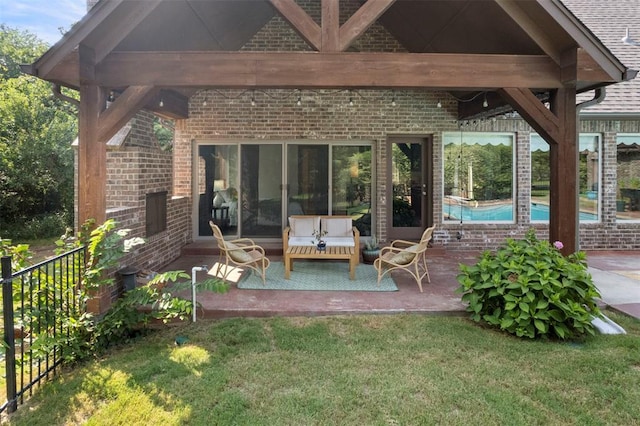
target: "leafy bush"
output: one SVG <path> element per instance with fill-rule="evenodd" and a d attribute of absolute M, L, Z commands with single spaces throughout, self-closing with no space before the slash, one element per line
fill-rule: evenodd
<path fill-rule="evenodd" d="M 3 229 L 1 234 L 5 237 L 15 240 L 29 240 L 44 239 L 52 237 L 57 237 L 65 233 L 67 227 L 71 225 L 71 221 L 68 214 L 61 212 L 53 213 L 38 215 L 28 219 L 20 220 L 2 224 Z"/>
<path fill-rule="evenodd" d="M 535 231 L 530 229 L 523 240 L 508 239 L 505 245 L 497 250 L 495 254 L 487 251 L 482 254 L 478 263 L 472 266 L 460 265 L 461 272 L 457 278 L 461 285 L 458 291 L 463 293 L 462 300 L 468 304 L 467 309 L 474 321 L 487 323 L 519 337 L 539 338 L 544 337 L 571 339 L 586 334 L 594 334 L 594 328 L 591 322 L 594 316 L 602 316 L 593 298 L 600 296 L 587 270 L 586 255 L 581 251 L 565 257 L 560 252 L 562 245 L 559 241 L 552 245 L 546 241 L 540 241 L 536 238 Z"/>
<path fill-rule="evenodd" d="M 37 356 L 46 356 L 58 347 L 65 363 L 71 363 L 98 354 L 113 344 L 121 344 L 145 330 L 149 322 L 155 320 L 167 322 L 177 318 L 187 319 L 193 312 L 192 301 L 175 296 L 176 293 L 191 288 L 190 276 L 184 271 L 168 271 L 157 275 L 147 284 L 126 292 L 102 317 L 96 317 L 89 313 L 82 311 L 63 309 L 64 305 L 53 303 L 39 303 L 37 314 L 42 318 L 51 318 L 53 321 L 37 334 L 31 345 L 33 353 Z M 84 224 L 77 238 L 69 236 L 57 242 L 59 254 L 80 245 L 87 246 L 87 262 L 84 269 L 79 265 L 73 266 L 82 270 L 82 285 L 78 294 L 68 297 L 78 297 L 83 303 L 87 301 L 92 290 L 111 285 L 115 283 L 114 272 L 125 253 L 145 241 L 140 238 L 126 238 L 130 231 L 126 229 L 119 229 L 115 221 L 110 219 L 92 230 L 95 221 L 89 220 Z M 222 293 L 228 290 L 227 284 L 219 279 L 208 279 L 197 284 L 197 291 L 207 290 Z M 160 291 L 159 283 L 173 283 L 170 289 L 166 287 Z M 1 247 L 8 250 L 10 241 L 6 240 Z M 48 333 L 46 327 L 53 327 L 58 333 Z M 61 294 L 61 289 L 56 289 L 57 294 Z"/>

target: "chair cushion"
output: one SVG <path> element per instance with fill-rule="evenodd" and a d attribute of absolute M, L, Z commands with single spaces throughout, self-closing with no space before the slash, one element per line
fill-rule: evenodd
<path fill-rule="evenodd" d="M 320 230 L 320 216 L 310 216 L 308 217 L 289 217 L 290 233 L 289 235 L 292 237 L 308 237 L 313 240 L 313 233 Z"/>
<path fill-rule="evenodd" d="M 227 242 L 225 244 L 228 250 L 229 257 L 236 262 L 241 263 L 247 263 L 252 261 L 253 259 L 251 255 L 234 244 Z"/>
<path fill-rule="evenodd" d="M 329 237 L 348 237 L 353 236 L 352 226 L 352 218 L 321 218 L 321 228 L 323 231 L 327 231 L 326 236 Z"/>
<path fill-rule="evenodd" d="M 416 252 L 419 248 L 419 245 L 414 245 L 396 254 L 391 257 L 390 262 L 400 265 L 406 265 L 412 262 L 416 256 Z"/>

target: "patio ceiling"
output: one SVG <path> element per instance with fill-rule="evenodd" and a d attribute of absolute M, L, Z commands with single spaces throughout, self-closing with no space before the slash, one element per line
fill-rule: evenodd
<path fill-rule="evenodd" d="M 149 93 L 146 107 L 157 112 L 158 90 L 173 90 L 177 101 L 172 103 L 171 94 L 163 94 L 166 115 L 181 119 L 187 116 L 186 99 L 198 89 L 230 87 L 332 87 L 428 88 L 449 90 L 459 98 L 470 98 L 479 91 L 491 92 L 500 87 L 527 87 L 539 94 L 563 86 L 561 59 L 562 53 L 578 46 L 578 76 L 575 83 L 578 92 L 628 79 L 626 68 L 556 0 L 368 0 L 340 0 L 332 3 L 358 11 L 341 25 L 335 46 L 330 46 L 331 37 L 322 34 L 322 21 L 318 12 L 305 13 L 294 0 L 145 0 L 102 0 L 58 43 L 26 71 L 45 79 L 74 89 L 80 86 L 79 43 L 91 51 L 96 65 L 95 78 L 100 86 L 121 92 L 130 86 L 154 86 L 155 97 Z M 272 19 L 278 15 L 283 16 L 307 43 L 309 55 L 298 52 L 260 54 L 239 50 Z M 356 52 L 350 43 L 375 22 L 379 23 L 398 41 L 409 55 Z M 482 111 L 476 103 L 462 105 L 460 119 Z M 338 57 L 323 53 L 345 51 Z M 506 104 L 497 97 L 493 105 Z"/>

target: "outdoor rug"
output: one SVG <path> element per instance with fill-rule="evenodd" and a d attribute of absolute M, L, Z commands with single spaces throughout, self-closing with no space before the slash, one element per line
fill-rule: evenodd
<path fill-rule="evenodd" d="M 372 265 L 360 264 L 356 267 L 355 280 L 349 280 L 349 266 L 347 262 L 307 261 L 295 261 L 293 270 L 289 280 L 284 279 L 284 262 L 272 262 L 266 273 L 266 285 L 263 285 L 261 278 L 249 270 L 244 273 L 237 286 L 241 289 L 297 290 L 330 291 L 379 291 L 386 292 L 399 290 L 388 273 L 377 286 L 377 272 Z"/>

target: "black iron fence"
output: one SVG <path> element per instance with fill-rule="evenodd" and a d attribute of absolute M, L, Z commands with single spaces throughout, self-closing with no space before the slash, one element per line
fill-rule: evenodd
<path fill-rule="evenodd" d="M 6 402 L 0 406 L 0 413 L 15 411 L 19 403 L 23 403 L 25 395 L 30 396 L 34 389 L 57 374 L 63 360 L 62 353 L 63 347 L 59 344 L 70 334 L 69 319 L 76 318 L 84 307 L 79 286 L 86 262 L 86 249 L 81 247 L 17 272 L 12 272 L 10 257 L 2 257 L 1 262 L 2 281 L 4 350 L 6 386 Z"/>

